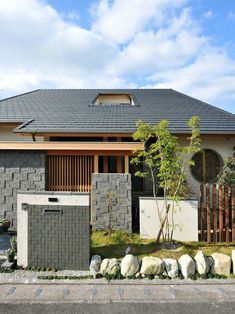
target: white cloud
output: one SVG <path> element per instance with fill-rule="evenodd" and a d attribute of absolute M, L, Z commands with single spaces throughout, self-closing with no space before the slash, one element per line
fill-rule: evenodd
<path fill-rule="evenodd" d="M 155 32 L 151 31 L 139 32 L 130 43 L 122 52 L 118 61 L 118 71 L 125 73 L 131 72 L 136 73 L 143 73 L 145 74 L 160 70 L 174 67 L 186 64 L 192 57 L 197 55 L 202 47 L 207 45 L 207 38 L 198 35 L 198 28 L 192 21 L 188 10 L 183 10 L 180 15 L 169 20 L 169 24 L 164 27 L 160 28 Z"/>
<path fill-rule="evenodd" d="M 1 40 L 0 59 L 0 97 L 8 96 L 38 88 L 96 88 L 100 87 L 113 88 L 123 88 L 143 86 L 174 88 L 198 98 L 221 106 L 226 102 L 231 103 L 235 98 L 235 61 L 227 55 L 225 48 L 214 47 L 208 38 L 203 35 L 202 25 L 192 17 L 191 11 L 186 0 L 100 0 L 93 9 L 92 14 L 93 21 L 90 29 L 85 29 L 76 24 L 77 15 L 68 17 L 56 11 L 44 1 L 36 0 L 20 0 L 21 6 L 18 0 L 0 1 L 0 36 Z M 208 11 L 206 16 L 213 14 Z"/>
<path fill-rule="evenodd" d="M 219 104 L 226 99 L 229 93 L 233 98 L 235 95 L 235 61 L 230 60 L 228 56 L 216 50 L 212 51 L 209 50 L 199 57 L 192 63 L 189 65 L 184 67 L 172 68 L 168 70 L 159 72 L 152 76 L 150 80 L 157 82 L 153 87 L 160 88 L 172 88 L 186 93 L 196 98 L 215 104 Z"/>
<path fill-rule="evenodd" d="M 67 20 L 74 22 L 79 22 L 80 18 L 80 17 L 79 13 L 75 10 L 73 11 L 71 11 L 67 13 L 62 13 L 61 17 L 62 15 L 62 19 L 63 17 L 66 21 Z"/>
<path fill-rule="evenodd" d="M 121 43 L 125 43 L 132 39 L 134 35 L 148 26 L 151 21 L 155 20 L 157 24 L 164 21 L 163 18 L 165 11 L 172 11 L 187 1 L 183 0 L 118 0 L 114 1 L 102 0 L 93 8 L 93 15 L 94 21 L 92 30 L 107 38 L 109 40 Z"/>
<path fill-rule="evenodd" d="M 229 20 L 234 20 L 235 18 L 235 12 L 231 11 L 229 11 L 227 16 Z"/>
<path fill-rule="evenodd" d="M 203 18 L 207 20 L 213 18 L 214 16 L 214 15 L 213 11 L 209 10 L 205 12 L 204 12 L 202 16 Z"/>
<path fill-rule="evenodd" d="M 76 25 L 65 21 L 62 18 L 53 8 L 37 0 L 21 0 L 21 6 L 17 5 L 19 0 L 9 0 L 7 1 L 0 1 L 0 36 L 1 40 L 0 61 L 0 86 L 5 92 L 1 93 L 1 97 L 10 93 L 15 93 L 38 87 L 93 87 L 102 86 L 113 87 L 118 84 L 124 84 L 124 80 L 121 78 L 114 79 L 109 77 L 105 70 L 110 60 L 114 60 L 118 52 L 117 47 L 107 42 L 103 37 L 88 30 L 83 29 Z"/>

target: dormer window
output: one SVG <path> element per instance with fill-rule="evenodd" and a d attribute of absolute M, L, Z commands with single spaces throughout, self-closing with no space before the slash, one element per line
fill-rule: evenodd
<path fill-rule="evenodd" d="M 134 106 L 134 104 L 133 97 L 129 94 L 98 94 L 98 95 L 95 99 L 92 104 L 94 106 Z"/>

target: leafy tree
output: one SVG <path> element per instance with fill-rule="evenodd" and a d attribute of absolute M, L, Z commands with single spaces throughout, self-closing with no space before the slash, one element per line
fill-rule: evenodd
<path fill-rule="evenodd" d="M 229 186 L 230 186 L 233 184 L 235 184 L 235 157 L 227 157 L 229 158 L 225 159 L 224 165 L 222 170 L 219 176 L 218 177 L 218 182 L 221 184 L 225 184 Z"/>
<path fill-rule="evenodd" d="M 199 117 L 194 116 L 187 122 L 191 130 L 191 134 L 188 139 L 189 143 L 187 146 L 180 146 L 176 136 L 170 133 L 168 129 L 169 122 L 166 120 L 161 120 L 158 125 L 152 126 L 141 121 L 137 121 L 137 129 L 133 136 L 134 140 L 139 140 L 145 143 L 145 147 L 144 151 L 139 151 L 136 157 L 132 158 L 131 163 L 137 165 L 143 164 L 147 170 L 146 172 L 142 171 L 135 172 L 135 176 L 145 177 L 149 173 L 151 176 L 153 188 L 153 195 L 156 201 L 159 218 L 161 226 L 157 237 L 156 242 L 159 242 L 161 233 L 165 239 L 163 231 L 165 225 L 167 222 L 168 234 L 168 239 L 172 241 L 173 233 L 173 229 L 169 232 L 168 214 L 170 209 L 170 200 L 173 201 L 173 207 L 183 198 L 187 197 L 190 191 L 187 181 L 187 170 L 189 166 L 194 164 L 190 157 L 200 150 Z M 158 186 L 162 188 L 164 192 L 164 209 L 160 211 L 156 197 L 157 195 L 156 182 L 158 182 Z M 175 209 L 176 208 L 172 208 L 172 214 Z"/>

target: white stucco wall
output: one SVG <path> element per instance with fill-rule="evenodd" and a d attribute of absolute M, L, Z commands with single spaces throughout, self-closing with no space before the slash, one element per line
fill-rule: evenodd
<path fill-rule="evenodd" d="M 201 139 L 202 141 L 201 145 L 202 149 L 210 149 L 216 151 L 220 156 L 224 161 L 227 157 L 233 156 L 234 152 L 233 148 L 235 147 L 235 136 L 219 135 L 218 136 L 214 135 L 201 135 Z M 194 193 L 194 197 L 199 198 L 200 194 L 200 182 L 197 181 L 192 175 L 190 169 L 188 169 L 188 176 L 189 180 L 188 181 L 192 190 L 195 194 Z M 186 137 L 180 136 L 179 141 L 182 145 L 186 145 L 187 143 Z"/>
<path fill-rule="evenodd" d="M 173 239 L 179 241 L 198 241 L 198 200 L 184 200 L 180 201 L 178 205 L 175 205 L 174 210 L 172 206 L 173 202 L 168 202 L 171 206 L 168 215 L 170 226 L 174 224 L 174 228 Z M 147 197 L 139 197 L 140 207 L 140 237 L 146 239 L 156 239 L 159 231 L 160 225 L 160 221 L 158 213 L 158 209 L 164 212 L 164 199 L 158 198 L 157 203 L 153 198 Z M 171 214 L 173 209 L 173 215 Z M 172 216 L 173 218 L 173 224 L 172 221 Z"/>
<path fill-rule="evenodd" d="M 32 136 L 20 136 L 14 133 L 13 130 L 16 127 L 12 126 L 1 126 L 1 123 L 0 126 L 0 141 L 32 141 Z M 43 141 L 43 137 L 36 137 L 36 140 L 39 141 Z"/>

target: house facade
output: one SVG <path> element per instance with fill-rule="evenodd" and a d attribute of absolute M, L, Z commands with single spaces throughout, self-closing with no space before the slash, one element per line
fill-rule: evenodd
<path fill-rule="evenodd" d="M 140 196 L 152 194 L 149 178 L 141 179 L 134 176 L 136 169 L 130 165 L 130 159 L 134 151 L 144 149 L 143 143 L 133 141 L 132 135 L 136 128 L 136 122 L 140 120 L 152 124 L 156 124 L 162 119 L 170 120 L 169 130 L 177 136 L 180 143 L 185 144 L 190 131 L 186 125 L 191 116 L 196 115 L 200 116 L 200 130 L 202 142 L 202 151 L 193 157 L 196 166 L 188 171 L 188 180 L 195 197 L 199 197 L 199 187 L 201 182 L 214 182 L 223 165 L 223 161 L 226 157 L 234 155 L 235 142 L 235 119 L 234 115 L 171 89 L 128 89 L 107 90 L 82 89 L 80 90 L 38 90 L 13 97 L 0 101 L 0 216 L 11 218 L 14 224 L 16 220 L 17 196 L 18 191 L 43 191 L 68 193 L 79 192 L 90 193 L 91 206 L 92 210 L 91 221 L 93 228 L 97 229 L 108 226 L 113 222 L 116 228 L 131 231 L 133 226 L 133 216 L 138 215 L 139 205 L 138 200 Z M 107 208 L 113 208 L 112 219 L 107 214 Z M 113 191 L 112 196 L 107 193 Z"/>

